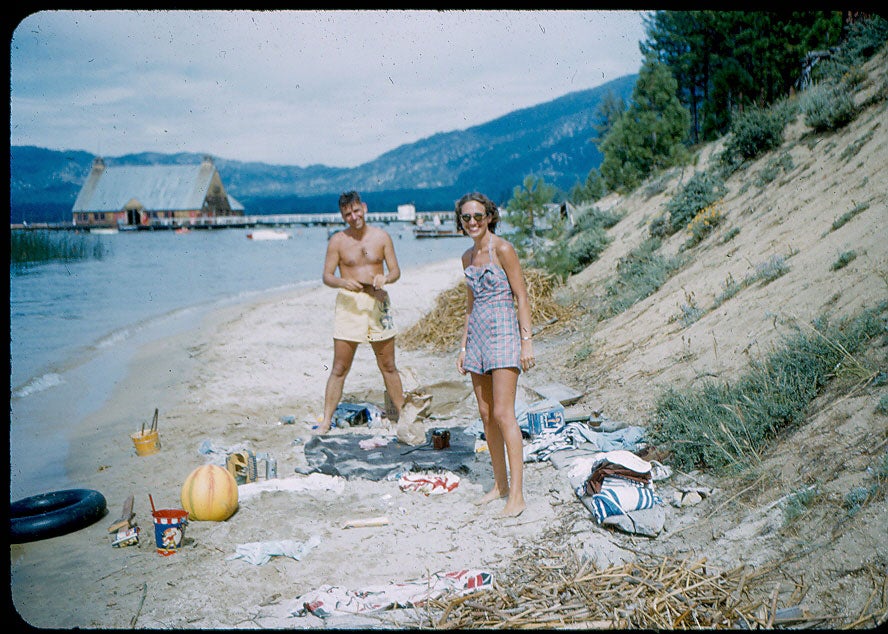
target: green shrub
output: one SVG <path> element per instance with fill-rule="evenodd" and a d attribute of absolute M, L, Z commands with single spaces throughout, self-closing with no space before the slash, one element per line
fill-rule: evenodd
<path fill-rule="evenodd" d="M 791 155 L 784 151 L 777 157 L 770 159 L 765 167 L 757 176 L 755 182 L 756 186 L 763 187 L 771 182 L 778 177 L 781 171 L 786 173 L 792 170 L 794 165 Z"/>
<path fill-rule="evenodd" d="M 869 487 L 865 487 L 859 486 L 852 489 L 845 495 L 843 505 L 846 509 L 849 517 L 853 517 L 870 501 L 875 498 L 878 491 L 878 484 L 874 484 Z"/>
<path fill-rule="evenodd" d="M 744 288 L 745 284 L 736 282 L 730 273 L 723 284 L 723 291 L 714 299 L 714 308 L 716 308 L 731 298 Z"/>
<path fill-rule="evenodd" d="M 575 219 L 574 231 L 585 231 L 594 228 L 601 228 L 608 229 L 614 226 L 622 219 L 621 215 L 612 211 L 602 211 L 594 206 L 589 209 L 578 213 Z"/>
<path fill-rule="evenodd" d="M 783 257 L 779 255 L 774 255 L 764 262 L 756 265 L 754 272 L 746 276 L 741 282 L 737 282 L 730 273 L 723 284 L 723 291 L 715 298 L 713 308 L 716 308 L 734 296 L 741 290 L 748 287 L 757 282 L 761 281 L 765 285 L 783 275 L 790 270 Z"/>
<path fill-rule="evenodd" d="M 685 294 L 686 299 L 686 303 L 682 303 L 679 307 L 681 312 L 678 318 L 679 321 L 684 328 L 688 327 L 697 321 L 705 314 L 705 310 L 698 307 L 693 292 Z"/>
<path fill-rule="evenodd" d="M 782 256 L 778 255 L 773 255 L 767 261 L 756 266 L 755 275 L 748 281 L 747 285 L 755 281 L 762 281 L 764 286 L 783 275 L 789 271 L 789 267 Z"/>
<path fill-rule="evenodd" d="M 568 271 L 572 274 L 578 272 L 599 258 L 600 255 L 612 240 L 601 226 L 593 227 L 581 233 L 570 242 L 569 249 L 570 266 Z"/>
<path fill-rule="evenodd" d="M 836 262 L 831 265 L 831 270 L 836 271 L 846 266 L 857 257 L 857 253 L 853 250 L 842 252 Z"/>
<path fill-rule="evenodd" d="M 711 205 L 723 197 L 727 192 L 727 188 L 719 175 L 705 171 L 696 173 L 688 181 L 665 206 L 670 215 L 671 227 L 673 231 L 686 227 L 698 212 Z"/>
<path fill-rule="evenodd" d="M 876 463 L 875 467 L 868 467 L 867 471 L 871 473 L 877 480 L 884 480 L 888 479 L 888 453 L 883 453 L 881 459 Z"/>
<path fill-rule="evenodd" d="M 725 244 L 731 240 L 735 237 L 740 233 L 740 227 L 734 227 L 727 231 L 726 233 L 722 239 L 721 238 L 720 244 Z"/>
<path fill-rule="evenodd" d="M 876 412 L 883 415 L 888 415 L 888 394 L 883 394 L 880 398 L 879 402 L 876 408 Z"/>
<path fill-rule="evenodd" d="M 105 255 L 105 246 L 102 240 L 93 235 L 63 231 L 34 230 L 12 230 L 10 237 L 10 265 L 21 266 L 42 262 L 59 261 L 73 261 L 91 258 L 100 259 Z"/>
<path fill-rule="evenodd" d="M 857 139 L 846 147 L 839 156 L 840 160 L 845 161 L 857 155 L 864 145 L 871 140 L 874 135 L 876 125 L 866 133 L 861 137 Z M 868 180 L 868 177 L 864 177 L 862 186 L 864 186 Z"/>
<path fill-rule="evenodd" d="M 818 133 L 836 130 L 848 124 L 853 120 L 857 113 L 854 103 L 847 89 L 840 85 L 819 84 L 810 88 L 803 93 L 800 106 L 804 114 L 806 124 Z"/>
<path fill-rule="evenodd" d="M 808 334 L 798 330 L 764 360 L 752 362 L 748 371 L 733 384 L 706 381 L 697 389 L 668 388 L 657 397 L 655 419 L 649 427 L 651 443 L 670 451 L 673 466 L 678 469 L 710 468 L 722 472 L 740 470 L 758 461 L 768 442 L 785 429 L 791 429 L 803 421 L 808 405 L 834 376 L 835 368 L 855 354 L 869 341 L 884 331 L 888 302 L 884 302 L 875 309 L 865 310 L 856 317 L 830 326 L 825 319 L 814 320 L 812 333 Z"/>
<path fill-rule="evenodd" d="M 655 178 L 649 179 L 644 187 L 643 192 L 647 200 L 658 194 L 666 190 L 670 177 L 669 173 L 659 175 Z"/>
<path fill-rule="evenodd" d="M 590 343 L 584 345 L 577 349 L 572 358 L 574 365 L 578 364 L 586 360 L 594 351 L 594 346 Z"/>
<path fill-rule="evenodd" d="M 816 65 L 812 71 L 812 78 L 816 81 L 827 81 L 832 83 L 847 82 L 852 85 L 859 73 L 854 67 L 861 65 L 875 54 L 888 40 L 888 21 L 882 16 L 873 14 L 871 17 L 856 21 L 850 25 L 846 38 L 840 49 L 831 57 Z"/>
<path fill-rule="evenodd" d="M 795 491 L 786 499 L 783 509 L 785 519 L 787 523 L 791 522 L 800 517 L 807 511 L 807 509 L 814 505 L 818 498 L 818 493 L 815 487 L 808 487 Z"/>
<path fill-rule="evenodd" d="M 540 242 L 526 262 L 527 267 L 539 268 L 558 277 L 563 282 L 576 269 L 576 265 L 570 250 L 568 241 L 564 239 L 548 239 Z"/>
<path fill-rule="evenodd" d="M 649 226 L 649 236 L 653 238 L 662 238 L 670 236 L 675 232 L 672 227 L 670 217 L 668 213 L 664 213 L 657 216 L 650 221 Z"/>
<path fill-rule="evenodd" d="M 781 145 L 783 141 L 783 132 L 787 123 L 795 114 L 794 109 L 784 101 L 769 108 L 752 107 L 734 117 L 731 123 L 729 135 L 724 148 L 717 158 L 719 164 L 730 172 L 745 161 L 754 158 Z"/>
<path fill-rule="evenodd" d="M 860 203 L 834 221 L 831 226 L 830 231 L 836 230 L 840 228 L 854 217 L 869 208 L 869 203 Z"/>
<path fill-rule="evenodd" d="M 651 295 L 680 267 L 681 263 L 678 259 L 660 256 L 656 252 L 662 242 L 656 238 L 649 238 L 627 255 L 617 261 L 617 278 L 607 285 L 605 292 L 607 303 L 603 316 L 607 317 L 619 314 L 637 302 Z"/>

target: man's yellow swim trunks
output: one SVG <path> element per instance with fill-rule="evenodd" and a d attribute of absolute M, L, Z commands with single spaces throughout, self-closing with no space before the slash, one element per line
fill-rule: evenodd
<path fill-rule="evenodd" d="M 381 341 L 394 337 L 396 333 L 391 313 L 390 300 L 387 292 L 383 291 L 384 300 L 379 300 L 371 294 L 364 292 L 355 292 L 340 288 L 335 302 L 333 338 L 361 343 Z"/>

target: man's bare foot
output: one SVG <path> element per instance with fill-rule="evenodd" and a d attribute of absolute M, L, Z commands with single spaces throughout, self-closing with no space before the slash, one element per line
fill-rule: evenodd
<path fill-rule="evenodd" d="M 520 516 L 526 508 L 526 504 L 522 501 L 516 504 L 508 503 L 500 514 L 500 517 L 505 518 L 512 518 Z"/>
<path fill-rule="evenodd" d="M 325 425 L 321 424 L 316 428 L 312 430 L 313 435 L 325 435 L 330 430 L 331 426 L 330 424 Z"/>
<path fill-rule="evenodd" d="M 475 506 L 481 506 L 488 503 L 498 499 L 504 498 L 508 496 L 508 491 L 501 494 L 495 486 L 494 488 L 489 491 L 482 497 L 474 501 Z"/>

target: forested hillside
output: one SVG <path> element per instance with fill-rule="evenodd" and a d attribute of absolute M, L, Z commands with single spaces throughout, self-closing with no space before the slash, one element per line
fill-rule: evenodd
<path fill-rule="evenodd" d="M 359 189 L 373 211 L 395 211 L 398 205 L 411 201 L 420 210 L 450 209 L 454 201 L 469 188 L 486 190 L 504 202 L 525 173 L 535 173 L 565 189 L 583 181 L 602 158 L 593 142 L 600 103 L 605 99 L 621 101 L 628 98 L 637 76 L 631 75 L 610 81 L 597 88 L 574 92 L 546 103 L 514 112 L 481 125 L 440 134 L 393 149 L 374 160 L 351 169 L 316 165 L 304 167 L 271 165 L 260 162 L 245 163 L 213 157 L 228 192 L 244 204 L 247 214 L 334 212 L 338 193 L 351 188 Z M 10 222 L 70 221 L 71 208 L 91 165 L 93 156 L 83 151 L 57 152 L 39 148 L 13 146 L 10 152 Z M 203 158 L 201 153 L 174 154 L 136 153 L 119 157 L 105 157 L 107 165 L 196 164 Z"/>
<path fill-rule="evenodd" d="M 619 621 L 630 629 L 724 628 L 729 629 L 874 628 L 888 621 L 888 245 L 884 240 L 888 214 L 888 53 L 883 39 L 877 54 L 789 99 L 754 111 L 728 134 L 696 148 L 689 164 L 657 171 L 628 193 L 613 192 L 576 210 L 576 225 L 564 243 L 598 245 L 589 262 L 570 272 L 556 297 L 572 316 L 538 321 L 534 347 L 539 366 L 520 380 L 527 389 L 560 381 L 583 395 L 572 411 L 592 413 L 594 419 L 645 427 L 644 458 L 669 466 L 672 475 L 655 483 L 667 517 L 661 533 L 649 538 L 594 524 L 582 504 L 565 504 L 559 521 L 536 542 L 523 545 L 499 580 L 503 587 L 526 588 L 518 600 L 504 593 L 480 595 L 470 607 L 454 603 L 448 608 L 450 621 L 490 627 L 509 626 L 519 608 L 527 624 L 556 622 L 568 628 Z M 524 237 L 529 262 L 562 264 L 539 257 L 538 241 Z M 438 314 L 434 323 L 460 322 L 459 316 Z M 558 604 L 540 586 L 557 589 Z"/>

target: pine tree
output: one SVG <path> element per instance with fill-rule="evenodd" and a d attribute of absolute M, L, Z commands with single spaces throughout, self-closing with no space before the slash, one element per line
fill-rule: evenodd
<path fill-rule="evenodd" d="M 677 83 L 664 64 L 648 60 L 642 66 L 633 92 L 631 104 L 616 123 L 601 145 L 603 160 L 599 168 L 607 189 L 625 192 L 637 187 L 643 179 L 656 170 L 679 164 L 687 160 L 687 152 L 683 145 L 687 135 L 690 117 L 686 108 L 681 104 L 676 95 Z"/>

